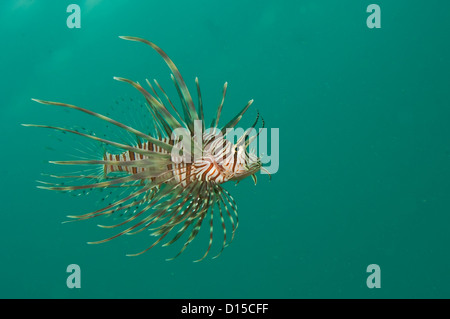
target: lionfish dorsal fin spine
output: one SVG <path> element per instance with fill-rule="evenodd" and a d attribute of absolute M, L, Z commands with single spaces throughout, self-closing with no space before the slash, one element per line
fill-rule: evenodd
<path fill-rule="evenodd" d="M 199 82 L 198 78 L 196 76 L 195 80 L 197 89 L 198 99 L 198 113 L 200 117 L 200 119 L 202 123 L 202 129 L 204 132 L 205 128 L 204 119 L 203 105 L 201 93 Z"/>
<path fill-rule="evenodd" d="M 182 118 L 178 112 L 170 99 L 163 88 L 161 86 L 155 78 L 154 81 L 155 83 L 163 94 L 166 99 L 169 103 L 177 116 L 178 116 L 179 119 L 183 119 Z"/>
<path fill-rule="evenodd" d="M 77 106 L 64 103 L 55 102 L 47 101 L 36 99 L 32 99 L 32 100 L 41 104 L 61 106 L 74 109 L 88 114 L 103 120 L 119 127 L 131 133 L 141 137 L 160 146 L 168 151 L 172 151 L 172 146 L 165 143 L 163 143 L 159 140 L 154 138 L 131 127 L 125 125 L 106 116 L 100 114 Z M 98 138 L 92 135 L 79 133 L 80 132 L 73 132 L 73 130 L 68 130 L 47 126 L 45 127 L 73 133 L 89 137 L 89 138 L 98 140 Z M 112 144 L 108 142 L 104 143 Z"/>
<path fill-rule="evenodd" d="M 226 81 L 223 87 L 222 99 L 220 105 L 218 106 L 217 113 L 215 119 L 214 127 L 216 128 L 218 125 L 221 113 L 224 103 L 226 93 L 228 84 Z"/>
<path fill-rule="evenodd" d="M 169 127 L 170 131 L 168 134 L 170 136 L 172 129 L 181 127 L 180 123 L 179 123 L 167 109 L 164 105 L 162 105 L 146 90 L 139 84 L 135 82 L 125 78 L 118 77 L 114 77 L 114 79 L 119 81 L 128 83 L 130 84 L 143 94 L 150 106 L 154 109 L 155 113 L 159 115 L 166 123 Z"/>
<path fill-rule="evenodd" d="M 225 137 L 226 133 L 226 129 L 229 128 L 234 128 L 237 123 L 239 122 L 243 115 L 248 109 L 250 107 L 254 100 L 252 98 L 247 104 L 237 115 L 224 126 L 223 125 L 222 133 Z"/>
<path fill-rule="evenodd" d="M 188 109 L 188 107 L 182 93 L 178 83 L 173 74 L 171 74 L 171 78 L 173 82 L 179 96 L 183 111 L 185 123 L 190 131 L 190 132 L 192 136 L 194 132 L 193 127 L 193 119 Z"/>
<path fill-rule="evenodd" d="M 141 42 L 146 44 L 152 47 L 164 60 L 174 75 L 176 79 L 180 86 L 181 91 L 186 101 L 189 108 L 190 117 L 194 120 L 198 120 L 199 119 L 191 96 L 183 78 L 182 77 L 177 67 L 164 51 L 155 44 L 147 40 L 141 38 L 128 36 L 120 36 L 120 38 L 127 40 Z"/>

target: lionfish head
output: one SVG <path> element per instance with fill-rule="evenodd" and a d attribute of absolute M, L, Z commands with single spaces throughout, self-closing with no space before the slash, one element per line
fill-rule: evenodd
<path fill-rule="evenodd" d="M 246 147 L 242 145 L 234 147 L 234 158 L 236 162 L 234 172 L 234 176 L 230 180 L 238 182 L 243 179 L 247 177 L 252 176 L 255 186 L 257 182 L 256 174 L 260 169 L 261 171 L 262 166 L 260 158 L 256 154 L 256 152 L 252 151 L 248 152 Z"/>

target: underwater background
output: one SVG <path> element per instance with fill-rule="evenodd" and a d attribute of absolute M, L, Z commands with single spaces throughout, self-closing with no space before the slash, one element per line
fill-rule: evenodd
<path fill-rule="evenodd" d="M 336 1 L 298 0 L 226 1 L 8 0 L 0 1 L 1 147 L 0 298 L 450 298 L 450 41 L 450 1 L 419 1 Z M 141 82 L 156 77 L 176 101 L 166 64 L 150 47 L 117 38 L 123 35 L 142 37 L 159 45 L 178 66 L 196 102 L 195 76 L 199 76 L 207 119 L 211 119 L 221 99 L 223 82 L 229 82 L 222 118 L 231 118 L 252 98 L 256 101 L 244 117 L 249 128 L 259 110 L 269 128 L 279 128 L 279 171 L 271 177 L 259 174 L 257 187 L 249 178 L 236 186 L 226 183 L 239 208 L 239 226 L 234 241 L 219 258 L 193 263 L 207 248 L 208 226 L 178 259 L 166 262 L 179 250 L 157 246 L 139 257 L 125 257 L 152 244 L 154 236 L 125 236 L 101 245 L 89 245 L 85 242 L 106 238 L 109 234 L 96 226 L 100 220 L 62 224 L 67 215 L 88 213 L 96 208 L 96 199 L 38 189 L 36 180 L 46 180 L 41 174 L 54 172 L 48 160 L 63 160 L 73 146 L 68 142 L 56 144 L 50 130 L 22 127 L 21 122 L 62 126 L 88 125 L 95 132 L 97 123 L 80 112 L 34 103 L 31 98 L 71 103 L 105 114 L 115 102 L 140 96 L 131 86 L 112 80 L 115 75 Z M 68 264 L 78 264 L 81 269 L 81 289 L 69 289 L 66 284 Z M 368 4 L 375 3 L 381 7 L 381 28 L 371 29 L 366 26 Z M 67 6 L 73 2 L 81 7 L 81 28 L 67 28 Z M 379 264 L 381 271 L 381 288 L 368 289 L 366 282 L 369 264 Z M 210 256 L 214 256 L 222 244 L 219 230 Z M 132 117 L 133 102 L 123 108 Z"/>

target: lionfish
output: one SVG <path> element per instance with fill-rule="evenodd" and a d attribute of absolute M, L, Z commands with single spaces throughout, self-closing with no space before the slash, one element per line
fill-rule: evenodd
<path fill-rule="evenodd" d="M 77 135 L 105 146 L 117 148 L 115 153 L 104 150 L 102 156 L 96 159 L 63 161 L 50 161 L 50 163 L 64 165 L 92 165 L 100 168 L 100 174 L 71 176 L 49 175 L 56 178 L 75 178 L 82 181 L 81 185 L 62 183 L 46 183 L 38 188 L 60 191 L 74 191 L 115 188 L 130 190 L 121 198 L 98 210 L 82 215 L 68 215 L 69 221 L 90 219 L 95 217 L 121 214 L 120 223 L 112 225 L 97 225 L 103 228 L 125 228 L 111 237 L 88 244 L 104 243 L 123 235 L 129 235 L 148 230 L 157 238 L 149 247 L 137 253 L 127 256 L 137 256 L 147 251 L 159 243 L 170 234 L 171 239 L 161 246 L 173 245 L 185 232 L 187 239 L 175 257 L 166 260 L 172 260 L 179 256 L 196 237 L 205 219 L 209 214 L 209 244 L 202 258 L 195 261 L 201 261 L 207 256 L 213 242 L 213 226 L 214 214 L 220 218 L 223 231 L 223 241 L 221 250 L 214 258 L 218 257 L 232 241 L 239 222 L 236 203 L 231 195 L 220 185 L 229 181 L 237 182 L 251 175 L 256 185 L 256 173 L 264 168 L 254 150 L 249 150 L 249 145 L 256 136 L 249 137 L 247 129 L 235 144 L 225 138 L 230 129 L 235 127 L 253 102 L 251 99 L 242 110 L 220 129 L 218 126 L 228 84 L 224 83 L 222 99 L 209 129 L 205 130 L 202 98 L 198 78 L 195 78 L 198 98 L 198 107 L 196 108 L 190 93 L 178 69 L 166 53 L 153 43 L 141 38 L 122 36 L 122 39 L 141 42 L 150 46 L 162 57 L 172 72 L 171 77 L 181 102 L 182 117 L 160 84 L 154 81 L 165 100 L 160 97 L 150 82 L 146 80 L 151 92 L 138 83 L 124 78 L 114 77 L 118 81 L 129 83 L 141 93 L 145 99 L 147 108 L 153 119 L 154 134 L 146 133 L 101 114 L 70 104 L 33 99 L 32 100 L 42 104 L 59 106 L 80 111 L 109 123 L 135 136 L 135 143 L 124 144 L 78 130 L 46 125 L 22 124 L 26 126 L 46 128 Z M 178 145 L 173 137 L 180 128 L 190 133 L 191 147 L 174 150 Z M 227 239 L 227 228 L 231 223 L 232 233 Z M 256 126 L 260 113 L 251 128 Z M 195 125 L 200 125 L 200 135 Z"/>

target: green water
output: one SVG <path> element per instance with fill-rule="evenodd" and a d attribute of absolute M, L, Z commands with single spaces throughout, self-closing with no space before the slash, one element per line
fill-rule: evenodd
<path fill-rule="evenodd" d="M 0 298 L 448 298 L 450 294 L 450 97 L 449 56 L 450 3 L 443 1 L 375 1 L 381 8 L 381 29 L 369 29 L 366 24 L 368 1 L 304 1 L 80 1 L 8 0 L 0 3 L 0 27 L 3 35 L 0 52 L 1 90 L 1 217 Z M 103 113 L 119 97 L 136 95 L 132 86 L 112 80 L 114 75 L 141 81 L 156 78 L 170 88 L 169 69 L 154 51 L 142 44 L 119 40 L 120 35 L 140 36 L 160 45 L 177 64 L 196 100 L 194 77 L 199 76 L 208 118 L 216 111 L 224 81 L 230 83 L 222 117 L 232 118 L 252 97 L 255 101 L 246 118 L 251 125 L 258 108 L 268 127 L 280 129 L 280 168 L 271 180 L 260 174 L 256 188 L 249 178 L 237 186 L 226 185 L 239 206 L 239 227 L 234 241 L 219 258 L 193 263 L 207 249 L 207 231 L 173 262 L 164 261 L 178 250 L 156 247 L 140 257 L 124 256 L 149 246 L 153 238 L 126 236 L 102 245 L 86 245 L 87 241 L 103 239 L 106 231 L 94 226 L 102 221 L 61 224 L 67 214 L 88 213 L 95 207 L 92 199 L 36 189 L 41 172 L 52 172 L 47 160 L 63 160 L 70 143 L 52 151 L 50 131 L 23 127 L 18 124 L 84 125 L 91 124 L 85 115 L 33 103 L 31 97 L 73 103 Z M 81 6 L 81 29 L 68 29 L 66 7 L 73 2 Z M 368 289 L 366 282 L 368 264 L 378 264 L 381 269 L 381 288 Z M 69 289 L 66 285 L 68 264 L 81 266 L 81 289 Z M 220 249 L 220 231 L 215 250 Z"/>

